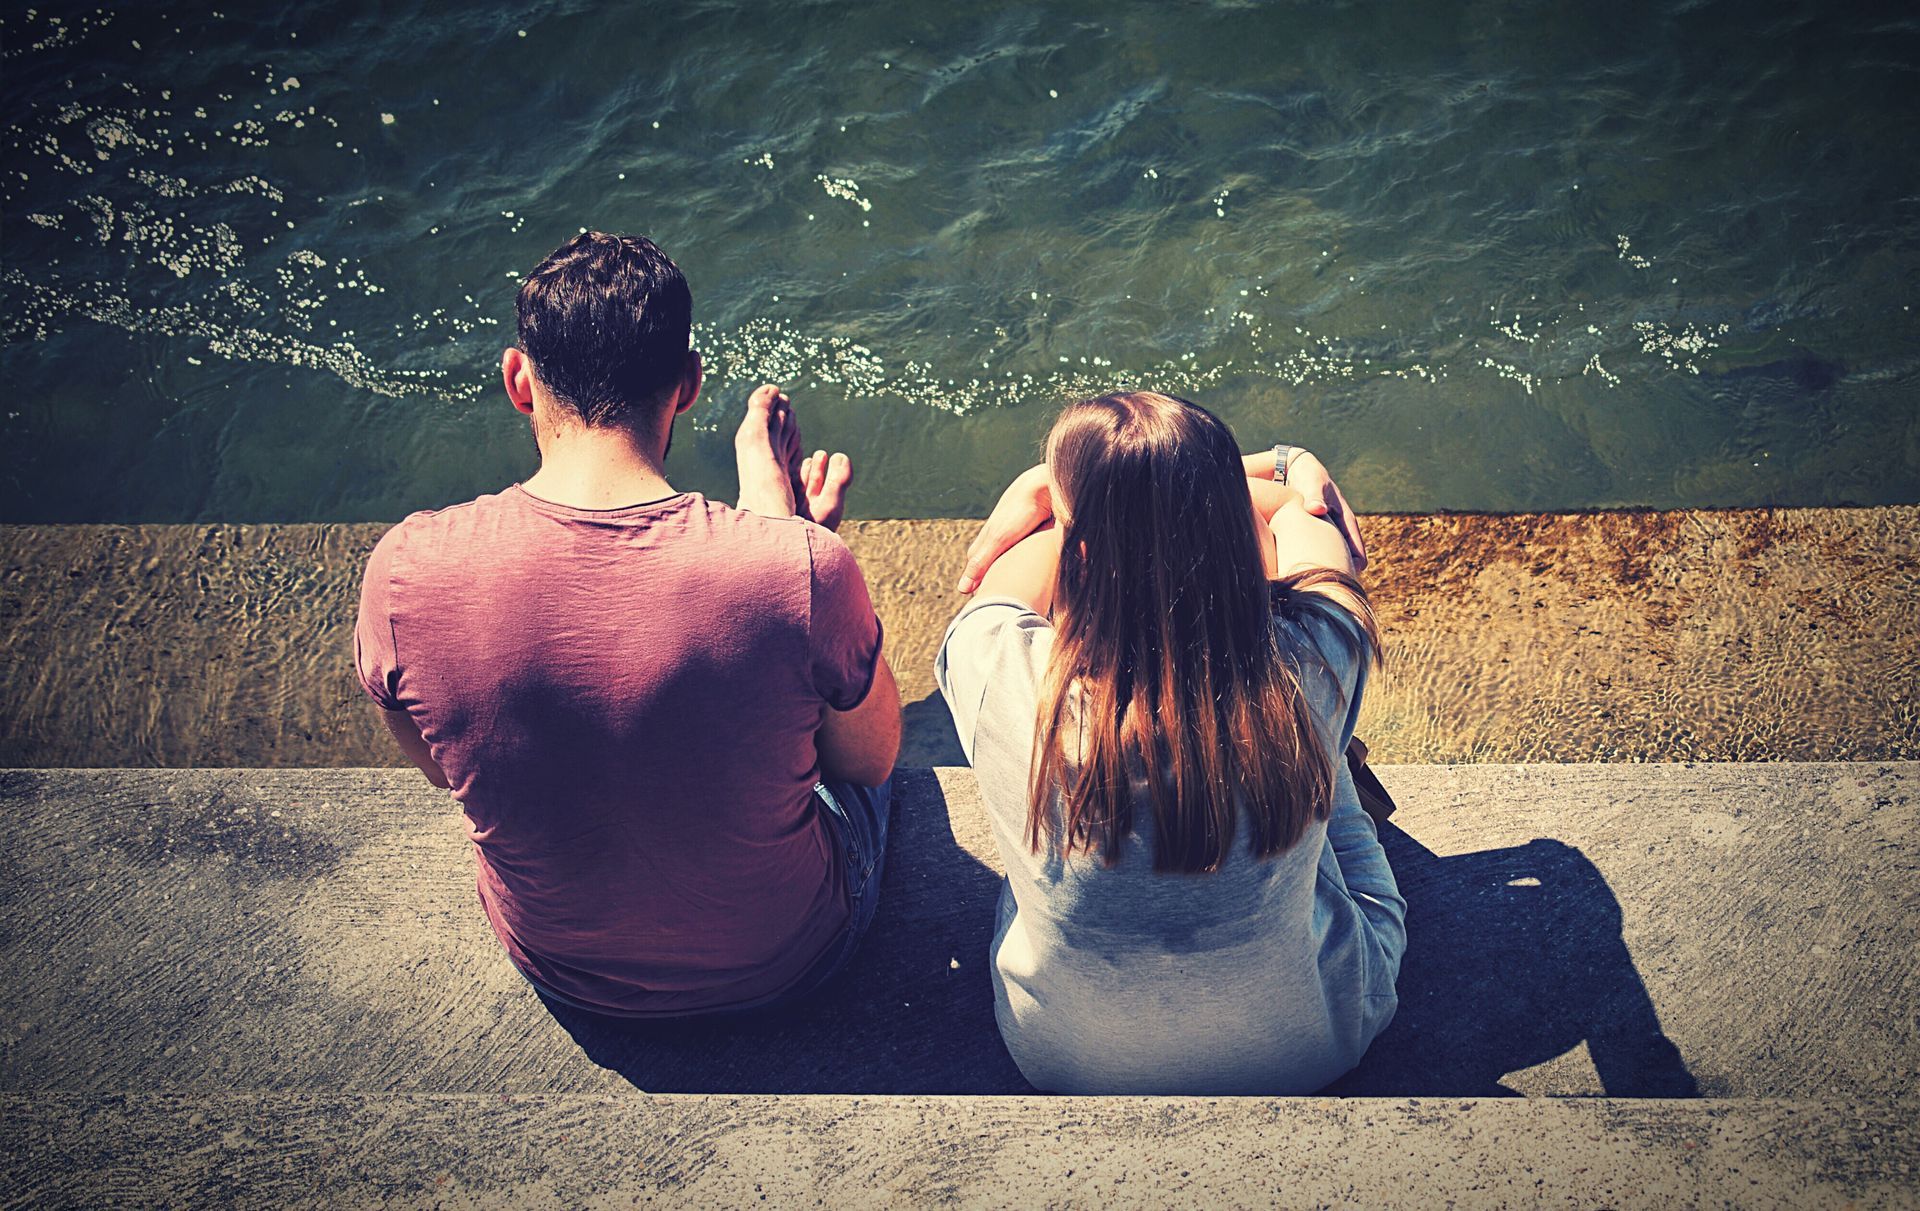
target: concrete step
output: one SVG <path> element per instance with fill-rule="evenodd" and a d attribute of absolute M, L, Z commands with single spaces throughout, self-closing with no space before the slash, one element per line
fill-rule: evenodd
<path fill-rule="evenodd" d="M 1403 805 L 1386 838 L 1412 908 L 1401 1016 L 1333 1099 L 1040 1098 L 1029 1095 L 994 1033 L 984 962 L 998 866 L 967 770 L 901 770 L 897 834 L 875 932 L 836 987 L 779 1020 L 732 1027 L 611 1028 L 551 1016 L 501 957 L 473 898 L 471 861 L 450 802 L 411 774 L 393 771 L 0 771 L 9 842 L 0 857 L 0 1201 L 8 1206 L 636 1204 L 1026 1205 L 1915 1206 L 1913 911 L 1916 765 L 1874 765 L 1388 767 L 1380 772 Z M 1600 1095 L 1570 1100 L 1484 1096 L 1508 1093 Z"/>
<path fill-rule="evenodd" d="M 924 769 L 900 771 L 897 830 L 875 931 L 838 984 L 801 1009 L 754 1025 L 619 1028 L 550 1015 L 502 956 L 474 900 L 472 864 L 451 801 L 408 771 L 97 770 L 0 772 L 9 843 L 0 852 L 0 954 L 11 977 L 0 997 L 0 1091 L 600 1094 L 635 1087 L 655 1092 L 901 1094 L 1026 1092 L 993 1027 L 986 961 L 999 866 L 968 770 Z M 1410 942 L 1396 1023 L 1336 1092 L 1366 1096 L 1699 1095 L 1883 1103 L 1911 1095 L 1920 1049 L 1915 1030 L 1916 764 L 1384 767 L 1381 776 L 1403 805 L 1386 839 L 1410 906 Z"/>
<path fill-rule="evenodd" d="M 633 1206 L 959 1206 L 1228 1207 L 1232 1206 L 1786 1208 L 1916 1205 L 1912 1174 L 1919 1163 L 1909 1117 L 1893 1109 L 1775 1101 L 1236 1099 L 661 1097 L 625 1095 L 250 1093 L 0 1095 L 0 1146 L 9 1206 Z"/>

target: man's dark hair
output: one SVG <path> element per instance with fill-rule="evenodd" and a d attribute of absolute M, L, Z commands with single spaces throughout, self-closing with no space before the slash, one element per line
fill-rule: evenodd
<path fill-rule="evenodd" d="M 643 237 L 585 232 L 553 252 L 530 273 L 517 293 L 518 346 L 529 357 L 542 384 L 590 426 L 631 424 L 646 420 L 649 406 L 663 401 L 684 370 L 690 343 L 692 299 L 684 274 L 655 244 Z"/>

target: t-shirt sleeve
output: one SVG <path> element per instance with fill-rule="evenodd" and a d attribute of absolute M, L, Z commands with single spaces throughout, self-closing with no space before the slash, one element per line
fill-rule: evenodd
<path fill-rule="evenodd" d="M 805 528 L 810 550 L 812 577 L 809 646 L 813 684 L 823 700 L 836 711 L 849 711 L 862 704 L 871 688 L 881 654 L 883 632 L 862 573 L 852 553 L 835 534 L 810 523 Z"/>
<path fill-rule="evenodd" d="M 357 676 L 364 691 L 382 708 L 389 711 L 403 709 L 398 697 L 400 671 L 391 614 L 392 562 L 401 541 L 400 529 L 396 527 L 383 537 L 370 555 L 364 575 L 354 636 L 354 653 Z"/>

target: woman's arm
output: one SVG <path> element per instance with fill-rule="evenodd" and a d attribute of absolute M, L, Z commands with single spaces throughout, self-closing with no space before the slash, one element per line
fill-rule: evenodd
<path fill-rule="evenodd" d="M 1279 574 L 1286 575 L 1325 568 L 1352 576 L 1356 570 L 1353 555 L 1340 530 L 1331 522 L 1308 512 L 1298 493 L 1286 500 L 1270 515 L 1267 526 L 1276 539 L 1279 555 Z"/>
<path fill-rule="evenodd" d="M 1290 487 L 1267 479 L 1248 477 L 1248 486 L 1256 522 L 1256 530 L 1261 541 L 1264 568 L 1267 579 L 1274 580 L 1280 575 L 1279 562 L 1274 539 L 1270 531 L 1271 520 L 1284 504 L 1302 500 L 1299 493 Z"/>
<path fill-rule="evenodd" d="M 967 594 L 977 592 L 988 570 L 1003 554 L 1052 518 L 1048 471 L 1043 463 L 1022 472 L 1006 489 L 968 548 L 962 572 L 956 585 L 957 591 Z"/>
<path fill-rule="evenodd" d="M 1352 577 L 1357 573 L 1356 561 L 1343 533 L 1329 521 L 1309 513 L 1297 497 L 1283 503 L 1271 516 L 1267 526 L 1274 538 L 1277 554 L 1276 577 L 1283 577 L 1326 569 Z M 1344 586 L 1332 583 L 1310 585 L 1304 591 L 1322 594 L 1351 614 L 1364 615 L 1365 609 Z"/>
<path fill-rule="evenodd" d="M 1364 569 L 1368 559 L 1355 517 L 1322 463 L 1308 451 L 1297 451 L 1290 461 L 1288 485 L 1273 482 L 1274 457 L 1272 449 L 1243 456 L 1243 464 L 1263 525 L 1282 500 L 1267 488 L 1252 487 L 1260 483 L 1280 491 L 1294 490 L 1309 514 L 1332 520 L 1351 548 L 1353 568 Z M 1016 478 L 1001 497 L 968 548 L 956 591 L 969 594 L 978 591 L 989 568 L 1007 551 L 1052 517 L 1046 466 L 1038 464 Z M 1269 557 L 1269 574 L 1275 572 Z"/>
<path fill-rule="evenodd" d="M 1333 809 L 1327 823 L 1327 844 L 1331 848 L 1350 899 L 1373 934 L 1381 955 L 1391 964 L 1382 985 L 1390 988 L 1398 974 L 1407 943 L 1405 919 L 1406 903 L 1372 819 L 1361 809 L 1344 753 L 1335 757 L 1336 778 Z"/>
<path fill-rule="evenodd" d="M 978 594 L 988 597 L 1006 597 L 1022 602 L 1042 617 L 1050 615 L 1061 550 L 1061 530 L 1050 519 L 1038 530 L 1018 542 L 993 562 L 980 581 Z"/>
<path fill-rule="evenodd" d="M 1296 489 L 1304 499 L 1307 512 L 1313 516 L 1325 518 L 1336 525 L 1351 549 L 1355 571 L 1364 570 L 1368 562 L 1368 556 L 1357 522 L 1342 493 L 1321 461 L 1310 452 L 1296 447 L 1289 461 L 1285 485 Z M 1275 461 L 1274 451 L 1270 449 L 1258 453 L 1243 455 L 1243 463 L 1248 480 L 1270 482 L 1274 479 Z"/>
<path fill-rule="evenodd" d="M 1248 485 L 1258 523 L 1264 528 L 1269 526 L 1272 519 L 1282 506 L 1291 503 L 1305 504 L 1303 496 L 1293 488 L 1268 479 L 1249 477 Z"/>

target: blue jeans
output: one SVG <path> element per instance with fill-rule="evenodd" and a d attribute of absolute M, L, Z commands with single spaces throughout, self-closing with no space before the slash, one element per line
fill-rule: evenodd
<path fill-rule="evenodd" d="M 842 934 L 795 984 L 771 1000 L 751 1007 L 762 1008 L 804 998 L 832 978 L 849 961 L 870 926 L 877 907 L 891 819 L 891 778 L 876 789 L 840 782 L 818 784 L 813 792 L 822 805 L 838 842 L 850 916 Z"/>

